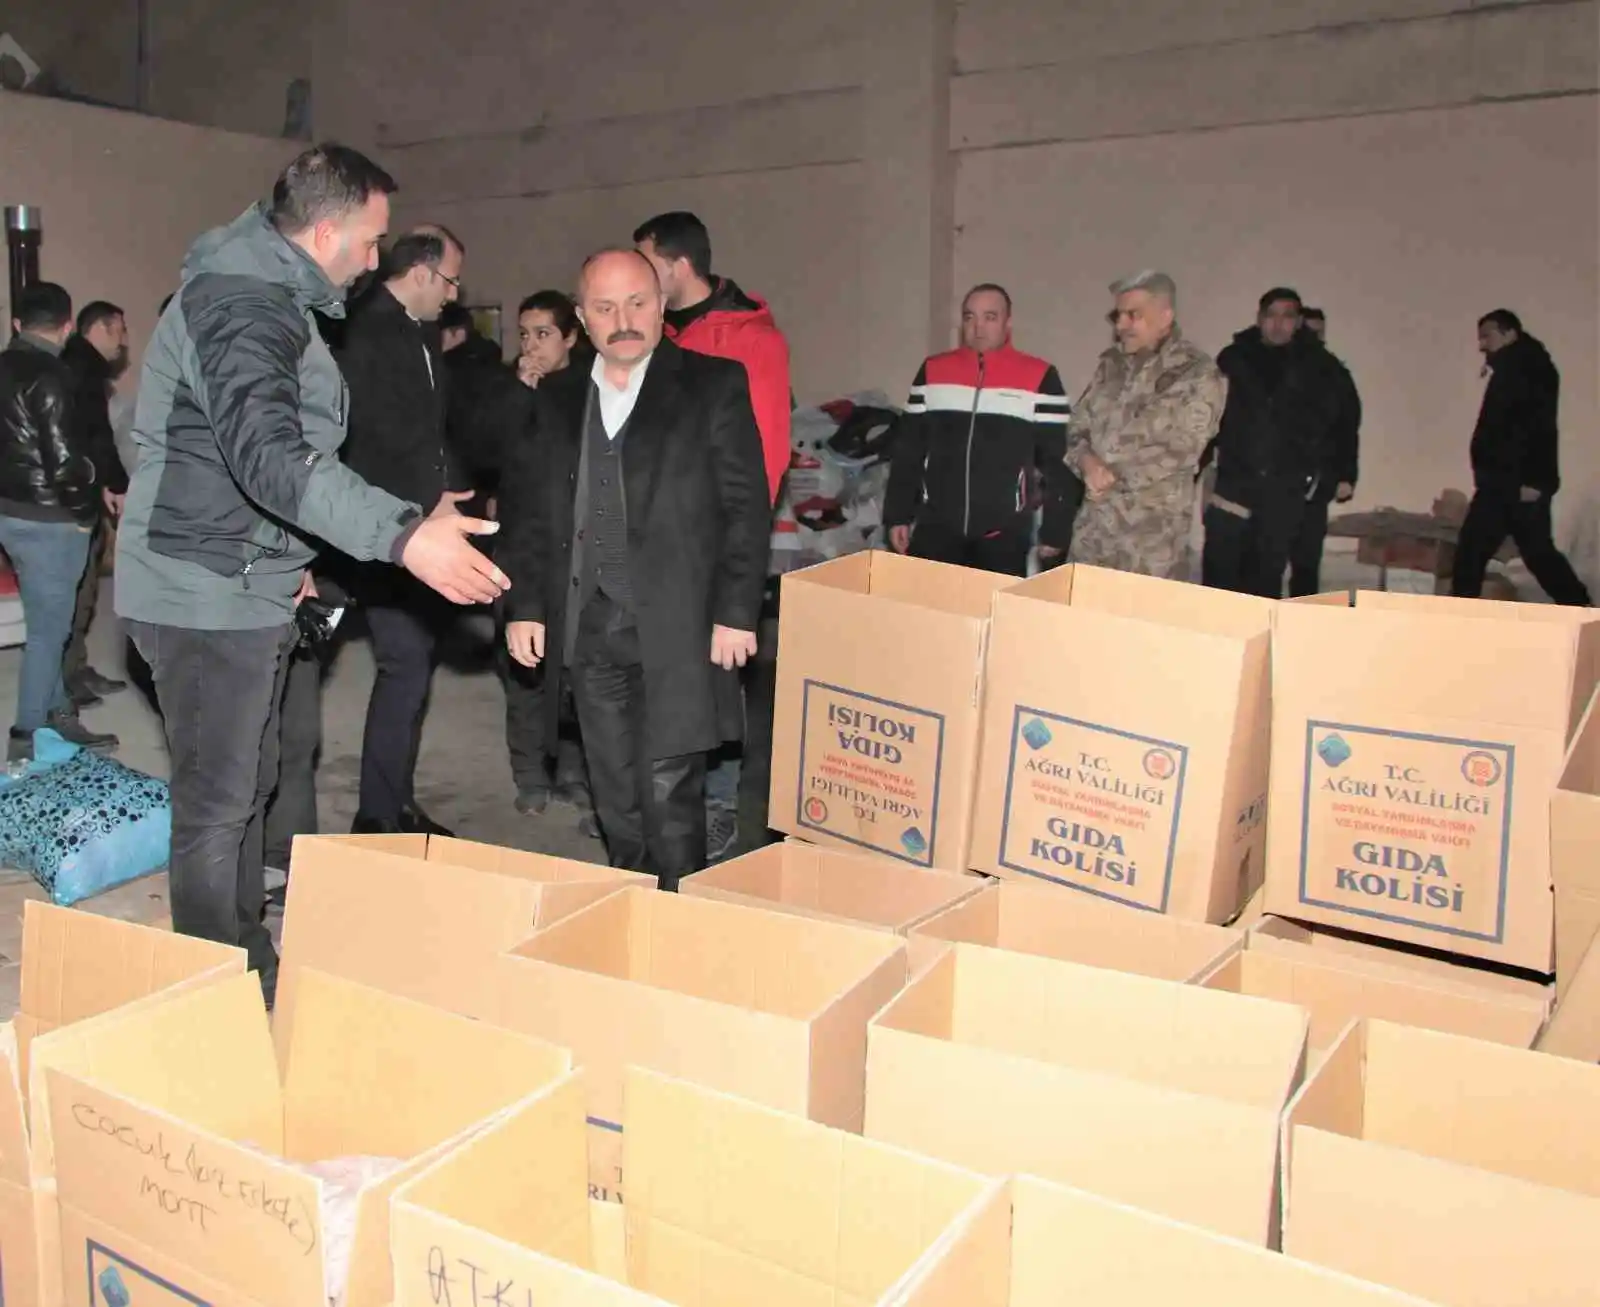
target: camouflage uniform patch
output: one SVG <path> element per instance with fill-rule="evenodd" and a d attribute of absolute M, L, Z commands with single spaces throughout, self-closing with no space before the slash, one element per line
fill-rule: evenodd
<path fill-rule="evenodd" d="M 1166 578 L 1178 577 L 1187 559 L 1196 498 L 1195 474 L 1201 452 L 1218 427 L 1226 398 L 1226 382 L 1211 358 L 1174 331 L 1156 350 L 1145 356 L 1128 356 L 1116 347 L 1102 355 L 1093 379 L 1074 410 L 1068 431 L 1066 462 L 1080 477 L 1083 454 L 1093 452 L 1115 472 L 1118 481 L 1102 500 L 1084 499 L 1074 526 L 1069 561 Z"/>

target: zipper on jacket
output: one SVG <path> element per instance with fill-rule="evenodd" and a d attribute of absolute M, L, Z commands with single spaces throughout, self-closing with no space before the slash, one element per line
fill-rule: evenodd
<path fill-rule="evenodd" d="M 977 379 L 972 405 L 966 442 L 965 461 L 965 485 L 963 535 L 970 535 L 972 449 L 976 422 L 986 369 L 986 357 L 979 352 Z"/>

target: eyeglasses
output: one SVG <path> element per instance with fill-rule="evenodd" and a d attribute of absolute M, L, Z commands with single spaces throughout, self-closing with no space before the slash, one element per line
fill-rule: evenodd
<path fill-rule="evenodd" d="M 444 274 L 436 268 L 432 269 L 436 276 L 447 283 L 453 288 L 459 291 L 462 284 L 461 279 Z"/>

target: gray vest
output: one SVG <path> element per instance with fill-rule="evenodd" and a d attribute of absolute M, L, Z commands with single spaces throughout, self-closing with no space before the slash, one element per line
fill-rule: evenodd
<path fill-rule="evenodd" d="M 578 618 L 589 598 L 598 591 L 623 608 L 633 609 L 633 595 L 627 560 L 627 531 L 621 453 L 629 425 L 626 421 L 613 440 L 607 438 L 594 385 L 591 381 L 585 406 L 584 429 L 575 499 L 571 592 L 575 601 L 569 610 L 566 626 L 569 639 L 576 631 Z"/>

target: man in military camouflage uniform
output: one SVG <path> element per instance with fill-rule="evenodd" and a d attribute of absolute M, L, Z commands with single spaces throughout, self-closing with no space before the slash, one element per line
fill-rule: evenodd
<path fill-rule="evenodd" d="M 1179 580 L 1186 566 L 1195 507 L 1195 474 L 1201 452 L 1218 428 L 1227 388 L 1213 360 L 1182 336 L 1175 322 L 1176 287 L 1170 276 L 1151 271 L 1114 283 L 1116 345 L 1102 356 L 1093 379 L 1073 413 L 1068 430 L 1066 463 L 1085 483 L 1087 494 L 1077 520 L 1068 561 Z"/>

